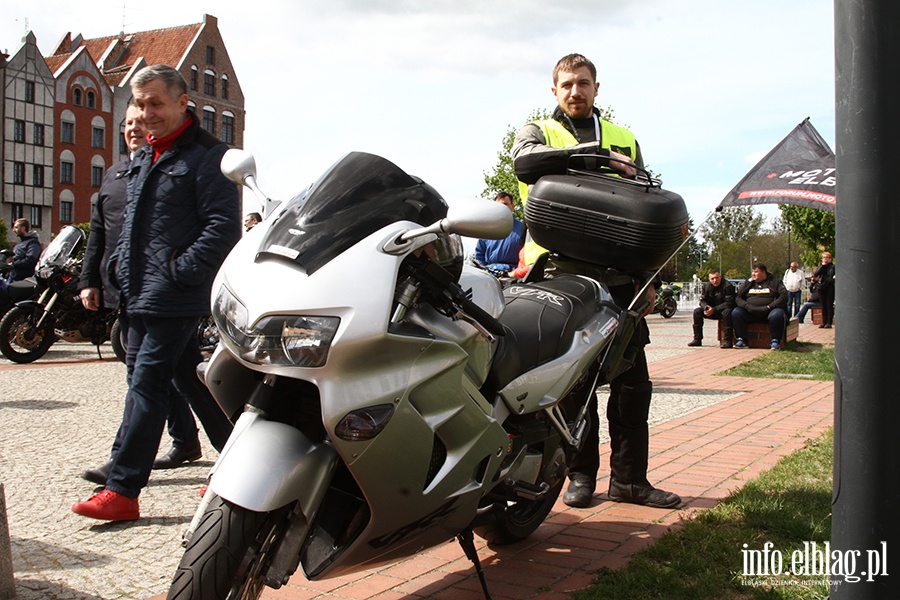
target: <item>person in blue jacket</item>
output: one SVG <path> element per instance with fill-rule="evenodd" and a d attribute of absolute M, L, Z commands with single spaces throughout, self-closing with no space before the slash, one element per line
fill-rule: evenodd
<path fill-rule="evenodd" d="M 491 270 L 507 273 L 515 269 L 519 261 L 519 253 L 524 244 L 525 238 L 525 224 L 518 219 L 514 219 L 513 230 L 504 240 L 492 240 L 482 239 L 477 242 L 475 252 L 475 259 L 478 264 Z M 514 206 L 512 196 L 504 191 L 499 191 L 495 197 L 495 201 L 503 204 L 514 212 Z"/>
<path fill-rule="evenodd" d="M 152 65 L 138 71 L 130 82 L 140 120 L 149 133 L 147 146 L 137 150 L 129 168 L 124 222 L 119 240 L 108 267 L 129 318 L 129 353 L 134 352 L 134 365 L 128 391 L 134 402 L 130 423 L 102 491 L 71 508 L 77 514 L 109 522 L 139 519 L 138 496 L 146 485 L 162 435 L 181 360 L 197 330 L 200 318 L 209 313 L 213 278 L 232 247 L 241 238 L 241 212 L 237 187 L 220 172 L 220 161 L 229 147 L 201 127 L 198 118 L 188 108 L 187 84 L 176 69 L 167 65 Z M 181 390 L 202 422 L 204 412 L 222 411 L 196 378 L 191 389 Z"/>

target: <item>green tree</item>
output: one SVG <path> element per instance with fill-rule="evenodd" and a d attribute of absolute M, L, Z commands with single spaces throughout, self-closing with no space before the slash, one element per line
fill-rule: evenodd
<path fill-rule="evenodd" d="M 505 191 L 511 194 L 517 207 L 517 213 L 521 211 L 521 200 L 518 189 L 518 181 L 515 175 L 511 153 L 515 135 L 519 128 L 509 124 L 501 142 L 501 150 L 497 152 L 497 161 L 490 172 L 483 172 L 486 188 L 482 191 L 481 196 L 492 200 L 498 191 Z M 522 126 L 536 120 L 545 119 L 551 117 L 551 112 L 546 109 L 534 109 L 522 123 Z M 600 117 L 614 123 L 614 111 L 608 107 L 604 108 L 600 107 Z M 521 213 L 516 215 L 521 218 Z"/>
<path fill-rule="evenodd" d="M 0 219 L 0 250 L 5 249 L 9 249 L 8 236 L 8 232 L 7 225 L 1 217 Z"/>
<path fill-rule="evenodd" d="M 765 220 L 764 216 L 751 206 L 743 207 L 729 207 L 715 213 L 704 224 L 701 228 L 701 232 L 705 240 L 709 242 L 715 246 L 724 241 L 741 242 L 746 242 L 756 237 L 761 233 Z"/>
<path fill-rule="evenodd" d="M 521 211 L 521 200 L 518 187 L 518 181 L 515 175 L 511 153 L 514 140 L 518 128 L 508 124 L 507 129 L 501 143 L 501 150 L 497 152 L 497 161 L 491 172 L 483 172 L 486 187 L 481 194 L 482 198 L 493 199 L 498 191 L 505 191 L 513 196 L 517 214 Z M 546 109 L 536 109 L 529 114 L 523 125 L 539 119 L 549 118 L 550 114 Z M 516 216 L 522 218 L 521 213 Z"/>
<path fill-rule="evenodd" d="M 833 212 L 791 205 L 779 205 L 783 220 L 790 225 L 792 236 L 807 246 L 801 254 L 801 260 L 806 265 L 819 265 L 819 256 L 823 251 L 835 252 L 835 216 Z"/>
<path fill-rule="evenodd" d="M 690 219 L 688 226 L 689 236 L 687 241 L 679 250 L 675 257 L 667 263 L 660 273 L 660 277 L 665 281 L 691 281 L 696 273 L 699 277 L 705 277 L 709 267 L 704 263 L 710 255 L 709 244 L 695 235 L 696 229 L 693 219 Z"/>

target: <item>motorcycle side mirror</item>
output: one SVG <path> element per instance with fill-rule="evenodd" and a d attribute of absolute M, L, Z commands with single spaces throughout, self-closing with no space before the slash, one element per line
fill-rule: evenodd
<path fill-rule="evenodd" d="M 220 162 L 220 169 L 224 176 L 239 185 L 245 186 L 252 190 L 262 210 L 265 219 L 280 205 L 280 201 L 271 200 L 258 186 L 256 182 L 257 169 L 254 155 L 244 150 L 233 148 L 226 151 Z"/>
<path fill-rule="evenodd" d="M 406 232 L 401 238 L 405 241 L 431 233 L 443 234 L 454 233 L 462 236 L 483 239 L 503 239 L 509 235 L 513 227 L 513 214 L 504 204 L 482 200 L 457 200 L 448 209 L 447 216 L 427 227 Z"/>

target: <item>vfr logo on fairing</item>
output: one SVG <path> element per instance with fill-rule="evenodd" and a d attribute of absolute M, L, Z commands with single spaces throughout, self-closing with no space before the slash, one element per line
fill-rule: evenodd
<path fill-rule="evenodd" d="M 565 298 L 548 291 L 531 287 L 517 286 L 512 286 L 506 291 L 511 295 L 522 297 L 533 297 L 538 300 L 548 302 L 557 306 L 562 306 Z"/>

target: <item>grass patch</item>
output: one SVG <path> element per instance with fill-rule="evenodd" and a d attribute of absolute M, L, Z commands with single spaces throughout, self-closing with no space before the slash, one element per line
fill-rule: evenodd
<path fill-rule="evenodd" d="M 771 469 L 750 482 L 712 509 L 700 511 L 682 521 L 682 527 L 666 534 L 652 546 L 636 554 L 625 568 L 618 570 L 602 569 L 592 587 L 569 596 L 573 600 L 600 600 L 630 598 L 645 600 L 736 600 L 807 600 L 824 598 L 829 592 L 827 580 L 823 577 L 782 575 L 777 577 L 743 577 L 743 549 L 760 550 L 767 541 L 784 556 L 785 570 L 789 570 L 792 551 L 803 550 L 803 541 L 815 541 L 820 549 L 831 536 L 832 445 L 834 433 L 830 430 L 820 438 L 808 442 L 806 447 L 784 458 Z"/>
<path fill-rule="evenodd" d="M 760 355 L 749 361 L 716 375 L 762 378 L 796 378 L 814 380 L 834 380 L 834 348 L 812 343 L 791 342 L 781 351 L 771 351 Z M 744 350 L 734 350 L 740 352 Z"/>

